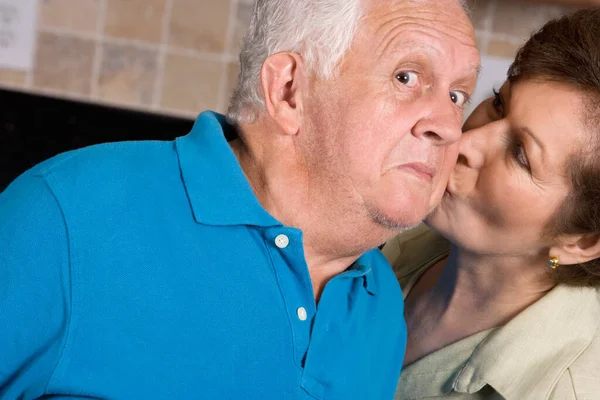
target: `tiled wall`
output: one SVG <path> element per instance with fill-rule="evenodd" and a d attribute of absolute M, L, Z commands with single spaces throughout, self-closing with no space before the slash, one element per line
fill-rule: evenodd
<path fill-rule="evenodd" d="M 178 115 L 194 116 L 203 109 L 226 110 L 229 95 L 237 77 L 237 56 L 240 40 L 248 21 L 252 0 L 40 0 L 37 42 L 34 69 L 28 72 L 0 69 L 0 86 L 22 89 L 65 97 L 94 101 Z M 473 18 L 479 46 L 483 54 L 512 57 L 516 49 L 530 33 L 548 19 L 569 9 L 557 6 L 529 4 L 504 0 L 476 0 Z"/>

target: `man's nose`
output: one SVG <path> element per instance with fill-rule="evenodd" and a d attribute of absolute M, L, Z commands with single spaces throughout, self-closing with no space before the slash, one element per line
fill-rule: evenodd
<path fill-rule="evenodd" d="M 456 105 L 452 103 L 449 93 L 444 94 L 433 94 L 426 99 L 426 104 L 423 110 L 422 116 L 413 129 L 413 133 L 414 137 L 430 139 L 434 145 L 447 146 L 460 140 L 462 135 L 461 126 L 462 113 L 458 112 Z"/>

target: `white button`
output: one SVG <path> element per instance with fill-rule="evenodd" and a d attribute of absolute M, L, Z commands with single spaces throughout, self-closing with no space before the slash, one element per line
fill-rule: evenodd
<path fill-rule="evenodd" d="M 297 314 L 298 318 L 302 321 L 305 321 L 307 318 L 307 312 L 305 308 L 303 307 L 299 307 L 297 310 Z"/>
<path fill-rule="evenodd" d="M 289 244 L 289 239 L 286 235 L 282 234 L 279 234 L 275 239 L 275 243 L 277 247 L 282 249 L 286 248 Z"/>

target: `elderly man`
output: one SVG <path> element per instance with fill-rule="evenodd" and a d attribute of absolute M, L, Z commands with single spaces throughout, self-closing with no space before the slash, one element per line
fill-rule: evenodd
<path fill-rule="evenodd" d="M 457 154 L 462 108 L 474 88 L 479 59 L 469 21 L 458 0 L 258 0 L 242 52 L 240 79 L 227 118 L 207 111 L 199 116 L 191 133 L 172 142 L 111 143 L 60 155 L 22 174 L 0 197 L 0 399 L 64 398 L 339 399 L 385 399 L 393 396 L 402 362 L 406 338 L 401 292 L 388 265 L 375 247 L 400 230 L 418 223 L 439 201 Z"/>

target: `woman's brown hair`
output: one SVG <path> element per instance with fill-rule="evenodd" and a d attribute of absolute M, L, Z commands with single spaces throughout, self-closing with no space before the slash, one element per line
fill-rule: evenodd
<path fill-rule="evenodd" d="M 600 8 L 591 8 L 577 11 L 573 13 L 550 21 L 534 34 L 518 52 L 515 60 L 508 72 L 508 79 L 513 83 L 524 80 L 550 81 L 569 85 L 581 92 L 584 106 L 580 116 L 582 126 L 589 135 L 589 145 L 580 154 L 573 157 L 568 166 L 572 186 L 571 191 L 557 213 L 549 229 L 553 236 L 564 234 L 588 234 L 600 236 Z M 553 273 L 557 282 L 574 286 L 600 286 L 600 258 L 585 263 L 560 267 Z"/>

